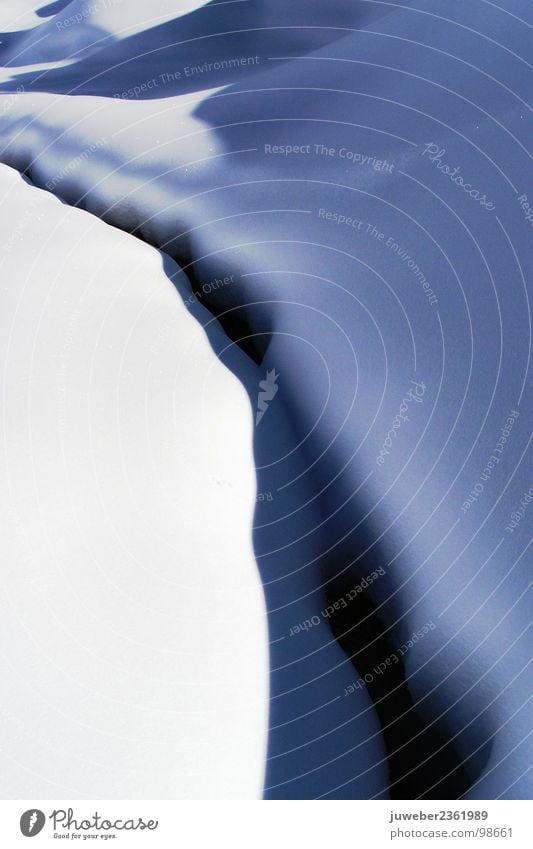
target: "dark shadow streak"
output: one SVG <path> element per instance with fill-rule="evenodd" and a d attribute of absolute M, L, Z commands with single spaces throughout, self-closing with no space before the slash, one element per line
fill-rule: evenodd
<path fill-rule="evenodd" d="M 459 799 L 479 777 L 489 758 L 492 744 L 490 731 L 485 733 L 486 743 L 474 761 L 450 740 L 451 734 L 444 721 L 433 721 L 422 715 L 410 691 L 401 654 L 399 633 L 387 624 L 397 616 L 397 602 L 383 606 L 366 590 L 346 608 L 335 610 L 329 619 L 329 627 L 354 670 L 354 678 L 369 681 L 362 684 L 371 698 L 378 716 L 387 753 L 390 797 L 394 799 Z M 219 318 L 224 334 L 213 320 L 208 299 L 204 303 L 194 302 L 190 308 L 196 319 L 202 324 L 215 354 L 230 369 L 245 387 L 253 411 L 257 400 L 258 369 L 245 366 L 248 356 L 255 365 L 261 365 L 269 339 L 268 324 L 254 334 L 248 320 L 246 310 L 233 307 Z M 344 557 L 332 555 L 323 564 L 323 580 L 317 583 L 316 610 L 333 604 L 353 582 L 375 569 L 380 555 L 374 551 L 358 559 L 357 570 L 339 568 Z M 164 269 L 184 300 L 190 297 L 190 287 L 201 289 L 202 280 L 190 271 L 195 263 L 189 262 L 187 277 L 181 269 L 177 274 L 175 264 L 164 260 Z M 273 528 L 266 533 L 260 530 L 254 533 L 256 557 L 263 581 L 269 570 L 261 551 L 283 546 L 283 540 Z M 280 448 L 267 442 L 277 439 L 272 429 L 255 431 L 254 452 L 258 468 Z M 279 614 L 272 635 L 289 631 L 295 613 L 288 612 L 280 619 Z M 266 609 L 274 609 L 284 600 L 276 595 L 276 587 L 265 586 Z M 284 778 L 284 765 L 275 762 L 269 768 L 268 780 L 273 786 Z M 351 543 L 352 551 L 364 551 L 368 546 L 367 532 L 362 532 Z M 398 659 L 382 675 L 375 672 L 380 663 L 393 656 Z M 361 510 L 357 502 L 349 505 L 352 517 Z M 258 471 L 258 490 L 265 486 Z M 236 355 L 235 346 L 239 347 L 247 356 Z M 314 479 L 307 482 L 310 489 L 318 483 Z M 293 415 L 293 426 L 298 428 L 297 415 Z M 272 654 L 280 664 L 279 651 Z M 229 346 L 227 336 L 236 344 Z"/>
<path fill-rule="evenodd" d="M 37 16 L 44 18 L 52 16 L 60 12 L 73 2 L 70 0 L 55 0 L 55 1 L 41 7 L 36 11 Z"/>

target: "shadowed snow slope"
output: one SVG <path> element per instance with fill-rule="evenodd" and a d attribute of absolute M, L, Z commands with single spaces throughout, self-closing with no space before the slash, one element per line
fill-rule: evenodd
<path fill-rule="evenodd" d="M 5 47 L 0 108 L 0 160 L 26 174 L 33 184 L 162 250 L 167 274 L 222 362 L 238 376 L 260 418 L 253 434 L 258 495 L 252 537 L 268 610 L 271 676 L 270 724 L 265 795 L 271 798 L 459 798 L 522 797 L 532 792 L 526 764 L 531 760 L 527 629 L 530 621 L 529 479 L 531 315 L 526 281 L 531 274 L 531 106 L 531 4 L 451 3 L 337 2 L 208 3 L 167 20 L 164 3 L 153 6 L 158 23 L 143 20 L 144 3 L 132 2 L 58 29 L 73 4 Z M 383 570 L 345 615 L 340 601 L 380 566 Z M 374 671 L 396 658 L 394 676 Z"/>

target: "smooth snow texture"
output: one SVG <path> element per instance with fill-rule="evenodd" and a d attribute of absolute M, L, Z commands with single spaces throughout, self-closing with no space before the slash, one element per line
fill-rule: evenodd
<path fill-rule="evenodd" d="M 56 38 L 44 38 L 67 12 L 3 46 L 0 159 L 27 174 L 33 183 L 166 251 L 196 275 L 197 285 L 234 274 L 237 284 L 208 292 L 201 304 L 216 313 L 244 304 L 250 331 L 269 348 L 249 393 L 255 405 L 258 381 L 275 368 L 280 389 L 254 435 L 259 492 L 275 492 L 274 502 L 256 507 L 255 553 L 265 588 L 272 641 L 272 717 L 266 794 L 279 797 L 368 796 L 387 793 L 387 763 L 368 691 L 339 698 L 355 671 L 325 626 L 302 639 L 288 639 L 289 627 L 321 611 L 325 581 L 340 576 L 355 583 L 371 569 L 361 552 L 387 569 L 372 591 L 397 645 L 430 619 L 439 625 L 405 659 L 410 689 L 427 724 L 439 721 L 473 772 L 471 799 L 530 792 L 528 645 L 530 554 L 525 520 L 511 536 L 505 526 L 530 483 L 527 456 L 531 407 L 529 388 L 531 229 L 517 198 L 530 190 L 530 28 L 524 23 L 530 3 L 513 3 L 516 18 L 491 3 L 421 3 L 324 2 L 214 4 L 125 38 L 112 22 L 89 17 Z M 506 419 L 514 411 L 520 412 L 500 466 L 486 480 L 482 498 L 464 515 L 460 508 L 481 475 Z M 423 401 L 410 401 L 409 418 L 398 430 L 393 425 L 414 379 L 424 382 Z M 119 17 L 125 28 L 140 26 L 145 3 L 130 2 Z M 449 177 L 454 168 L 495 207 L 488 210 Z M 206 535 L 212 516 L 190 511 Z M 125 466 L 132 475 L 146 453 L 139 450 Z M 443 169 L 423 151 L 428 145 L 441 153 Z M 160 368 L 173 366 L 164 342 Z M 221 64 L 242 57 L 247 63 L 231 70 Z M 375 460 L 384 444 L 389 452 L 381 469 Z M 437 296 L 430 304 L 419 272 Z M 216 410 L 209 418 L 214 433 L 221 427 Z M 97 330 L 89 311 L 89 340 Z"/>
<path fill-rule="evenodd" d="M 251 412 L 240 383 L 214 356 L 204 333 L 167 280 L 159 252 L 26 184 L 15 171 L 0 167 L 1 213 L 12 225 L 1 233 L 3 291 L 1 316 L 2 426 L 1 513 L 7 519 L 2 537 L 1 672 L 4 694 L 0 722 L 3 755 L 0 782 L 3 797 L 134 798 L 256 798 L 261 795 L 266 741 L 267 663 L 264 603 L 250 539 L 255 480 L 251 450 Z"/>

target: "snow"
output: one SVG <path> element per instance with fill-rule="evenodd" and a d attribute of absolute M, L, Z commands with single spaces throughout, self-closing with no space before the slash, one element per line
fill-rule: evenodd
<path fill-rule="evenodd" d="M 151 597 L 152 570 L 171 581 L 168 547 L 203 565 L 193 596 L 219 595 L 215 618 L 246 620 L 241 628 L 221 627 L 233 657 L 212 678 L 235 687 L 234 709 L 248 704 L 247 675 L 253 675 L 261 707 L 250 722 L 254 756 L 234 765 L 235 786 L 257 794 L 266 715 L 266 643 L 272 639 L 268 795 L 284 798 L 326 796 L 354 798 L 386 794 L 387 772 L 377 724 L 367 692 L 337 700 L 355 672 L 325 626 L 297 641 L 288 639 L 289 627 L 322 609 L 324 583 L 340 575 L 355 582 L 369 571 L 367 557 L 385 566 L 387 574 L 372 590 L 388 628 L 399 641 L 430 620 L 439 626 L 405 659 L 411 689 L 427 721 L 443 723 L 477 776 L 469 797 L 527 794 L 527 697 L 528 552 L 525 523 L 512 535 L 504 531 L 510 515 L 528 486 L 530 302 L 525 282 L 532 262 L 530 227 L 517 198 L 529 190 L 530 98 L 528 4 L 514 3 L 517 18 L 494 5 L 434 3 L 430 12 L 416 3 L 272 2 L 182 5 L 155 3 L 124 2 L 94 9 L 78 1 L 5 45 L 0 112 L 0 160 L 28 176 L 33 185 L 7 192 L 6 214 L 16 225 L 6 299 L 13 312 L 25 268 L 29 202 L 47 203 L 46 227 L 57 214 L 62 243 L 42 250 L 50 281 L 66 262 L 65 283 L 91 301 L 76 320 L 78 376 L 69 392 L 86 449 L 79 451 L 76 429 L 66 428 L 87 535 L 100 559 L 106 546 L 125 571 L 104 517 L 113 508 L 120 539 L 131 539 L 143 564 L 156 552 L 155 566 L 138 574 L 137 598 Z M 501 462 L 477 504 L 463 513 L 460 508 L 489 460 L 506 419 L 515 409 L 519 414 Z M 223 770 L 213 775 L 194 757 L 169 791 L 187 795 L 220 793 Z M 42 367 L 58 358 L 69 332 L 63 302 L 45 301 L 50 328 L 37 337 L 52 347 L 37 358 Z M 257 367 L 224 335 L 236 314 L 266 357 Z M 274 368 L 280 388 L 256 429 L 252 421 L 259 385 Z M 400 428 L 393 426 L 414 380 L 425 387 Z M 83 282 L 92 258 L 108 240 L 113 260 Z M 66 505 L 47 498 L 46 528 L 61 528 Z M 30 385 L 40 398 L 39 418 L 50 416 L 47 374 Z M 37 443 L 48 487 L 57 461 L 49 444 Z M 217 619 L 195 630 L 199 652 L 209 653 Z M 30 325 L 43 303 L 31 288 L 21 315 Z M 254 466 L 256 493 L 273 493 L 273 501 L 257 503 L 251 549 Z M 20 436 L 10 450 L 21 464 L 33 455 Z M 202 725 L 178 736 L 192 744 L 207 733 Z M 167 626 L 177 649 L 186 636 L 174 621 Z M 252 600 L 240 605 L 231 588 L 242 583 Z M 17 333 L 17 362 L 24 375 L 24 337 Z M 98 507 L 94 498 L 96 481 L 109 492 Z M 244 632 L 252 660 L 239 662 Z M 227 742 L 228 736 L 217 725 L 208 740 Z M 375 459 L 389 438 L 389 453 L 381 467 Z M 58 27 L 68 13 L 82 16 L 72 26 Z M 80 217 L 79 237 L 62 236 Z M 87 396 L 96 420 L 87 431 Z M 161 591 L 164 612 L 177 601 Z M 155 690 L 152 711 L 167 698 Z M 136 314 L 138 301 L 156 304 Z M 40 298 L 50 298 L 44 277 Z M 424 280 L 436 295 L 430 304 Z M 479 204 L 485 194 L 495 209 Z M 201 296 L 188 307 L 194 288 Z"/>
<path fill-rule="evenodd" d="M 267 726 L 268 678 L 264 603 L 249 534 L 254 500 L 251 418 L 246 395 L 237 380 L 215 357 L 203 331 L 168 281 L 158 251 L 25 183 L 17 173 L 1 165 L 2 214 L 15 224 L 2 232 L 2 352 L 3 395 L 1 511 L 7 520 L 2 540 L 3 583 L 1 672 L 5 694 L 1 722 L 3 757 L 0 782 L 5 797 L 130 798 L 258 798 L 262 789 Z"/>

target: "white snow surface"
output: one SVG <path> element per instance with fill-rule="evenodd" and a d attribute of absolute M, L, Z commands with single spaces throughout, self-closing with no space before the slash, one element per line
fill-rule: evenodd
<path fill-rule="evenodd" d="M 251 448 L 251 414 L 241 383 L 215 358 L 203 331 L 168 281 L 158 251 L 27 184 L 16 171 L 0 166 L 1 212 L 12 225 L 1 232 L 2 292 L 0 365 L 2 373 L 1 511 L 6 520 L 1 544 L 2 578 L 0 674 L 3 682 L 0 730 L 3 751 L 0 786 L 3 798 L 258 798 L 262 791 L 268 693 L 267 642 L 263 597 L 250 540 L 255 481 Z"/>

